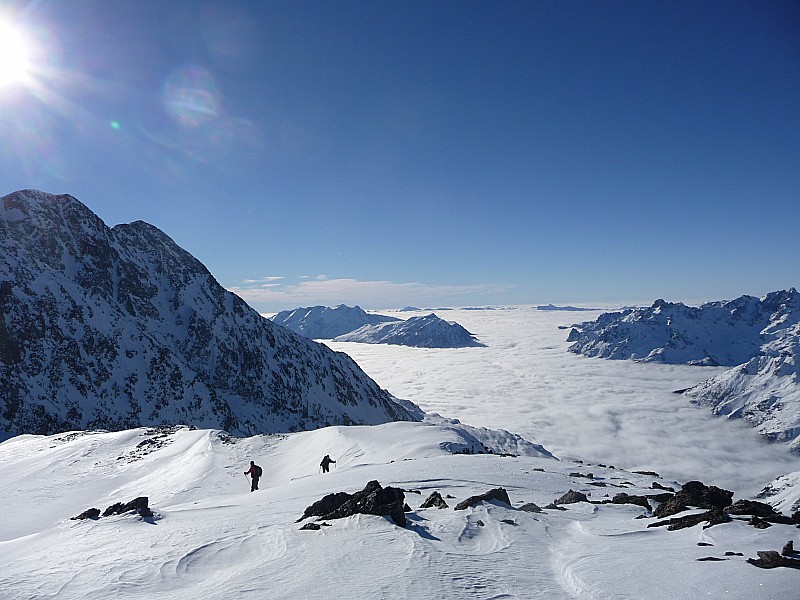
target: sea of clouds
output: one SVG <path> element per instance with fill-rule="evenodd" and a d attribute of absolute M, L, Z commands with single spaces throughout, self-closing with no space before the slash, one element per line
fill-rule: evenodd
<path fill-rule="evenodd" d="M 736 491 L 737 497 L 756 494 L 771 478 L 800 469 L 800 457 L 788 453 L 785 446 L 768 443 L 742 420 L 726 420 L 692 404 L 674 390 L 685 389 L 720 372 L 721 368 L 650 364 L 582 357 L 568 352 L 567 330 L 557 327 L 596 318 L 601 312 L 537 311 L 535 307 L 521 306 L 484 310 L 457 309 L 437 312 L 442 318 L 460 323 L 485 344 L 486 348 L 430 349 L 326 341 L 331 348 L 349 353 L 368 374 L 397 397 L 411 400 L 424 409 L 474 425 L 509 430 L 544 446 L 557 456 L 632 469 L 652 470 L 680 482 L 695 479 Z M 419 313 L 404 312 L 397 315 L 405 318 Z"/>

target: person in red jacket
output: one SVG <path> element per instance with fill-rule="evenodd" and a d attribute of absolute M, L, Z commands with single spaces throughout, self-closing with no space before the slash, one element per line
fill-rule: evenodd
<path fill-rule="evenodd" d="M 250 468 L 243 473 L 246 475 L 250 475 L 251 479 L 251 492 L 258 490 L 258 481 L 262 474 L 262 468 L 254 463 L 254 461 L 250 461 Z"/>

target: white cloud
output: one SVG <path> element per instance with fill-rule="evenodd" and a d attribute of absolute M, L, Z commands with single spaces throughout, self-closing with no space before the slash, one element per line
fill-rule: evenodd
<path fill-rule="evenodd" d="M 301 276 L 296 283 L 289 283 L 278 277 L 244 280 L 240 285 L 228 288 L 260 311 L 277 310 L 305 305 L 336 305 L 340 304 L 357 305 L 367 308 L 390 308 L 411 305 L 417 305 L 422 307 L 466 304 L 468 297 L 472 299 L 476 296 L 486 297 L 488 303 L 495 296 L 508 290 L 509 286 L 491 285 L 434 285 L 414 282 L 402 283 L 387 281 L 364 281 L 348 278 L 329 278 L 324 275 L 311 276 Z M 264 283 L 267 278 L 270 282 Z"/>

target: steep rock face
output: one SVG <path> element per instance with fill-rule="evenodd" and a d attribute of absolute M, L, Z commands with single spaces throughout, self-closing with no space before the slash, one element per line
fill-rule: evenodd
<path fill-rule="evenodd" d="M 363 326 L 400 320 L 394 317 L 366 313 L 360 306 L 350 307 L 343 304 L 333 308 L 322 306 L 306 307 L 283 311 L 271 317 L 272 321 L 308 338 L 315 339 L 331 339 L 343 334 L 351 332 Z"/>
<path fill-rule="evenodd" d="M 731 366 L 745 363 L 758 353 L 764 344 L 783 335 L 788 327 L 800 322 L 800 294 L 793 288 L 787 291 L 773 292 L 761 299 L 745 296 L 729 301 L 710 302 L 698 307 L 689 307 L 681 303 L 669 303 L 659 299 L 650 307 L 603 314 L 597 320 L 576 325 L 569 335 L 570 352 L 605 358 L 718 366 Z"/>
<path fill-rule="evenodd" d="M 149 425 L 184 423 L 248 434 L 309 429 L 330 424 L 375 423 L 419 418 L 414 406 L 405 409 L 361 371 L 349 357 L 301 337 L 264 319 L 241 299 L 220 286 L 205 267 L 160 230 L 141 221 L 109 228 L 76 198 L 27 190 L 2 197 L 0 206 L 0 430 L 43 434 L 76 429 L 121 429 Z"/>
<path fill-rule="evenodd" d="M 729 418 L 744 418 L 771 441 L 787 442 L 793 451 L 800 452 L 800 374 L 797 369 L 800 356 L 800 323 L 784 330 L 784 336 L 762 345 L 761 353 L 745 363 L 722 373 L 685 391 L 694 403 L 711 408 L 714 414 L 723 415 Z"/>
<path fill-rule="evenodd" d="M 431 348 L 452 348 L 478 346 L 484 346 L 475 337 L 459 324 L 446 321 L 432 313 L 426 316 L 412 317 L 404 321 L 385 323 L 374 325 L 367 325 L 349 333 L 335 337 L 335 341 L 344 341 L 376 344 L 380 343 Z"/>

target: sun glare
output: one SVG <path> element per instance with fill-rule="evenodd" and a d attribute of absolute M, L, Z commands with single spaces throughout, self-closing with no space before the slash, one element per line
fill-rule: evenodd
<path fill-rule="evenodd" d="M 0 22 L 0 86 L 25 80 L 28 74 L 29 66 L 28 50 L 24 38 L 20 33 L 7 23 Z"/>

